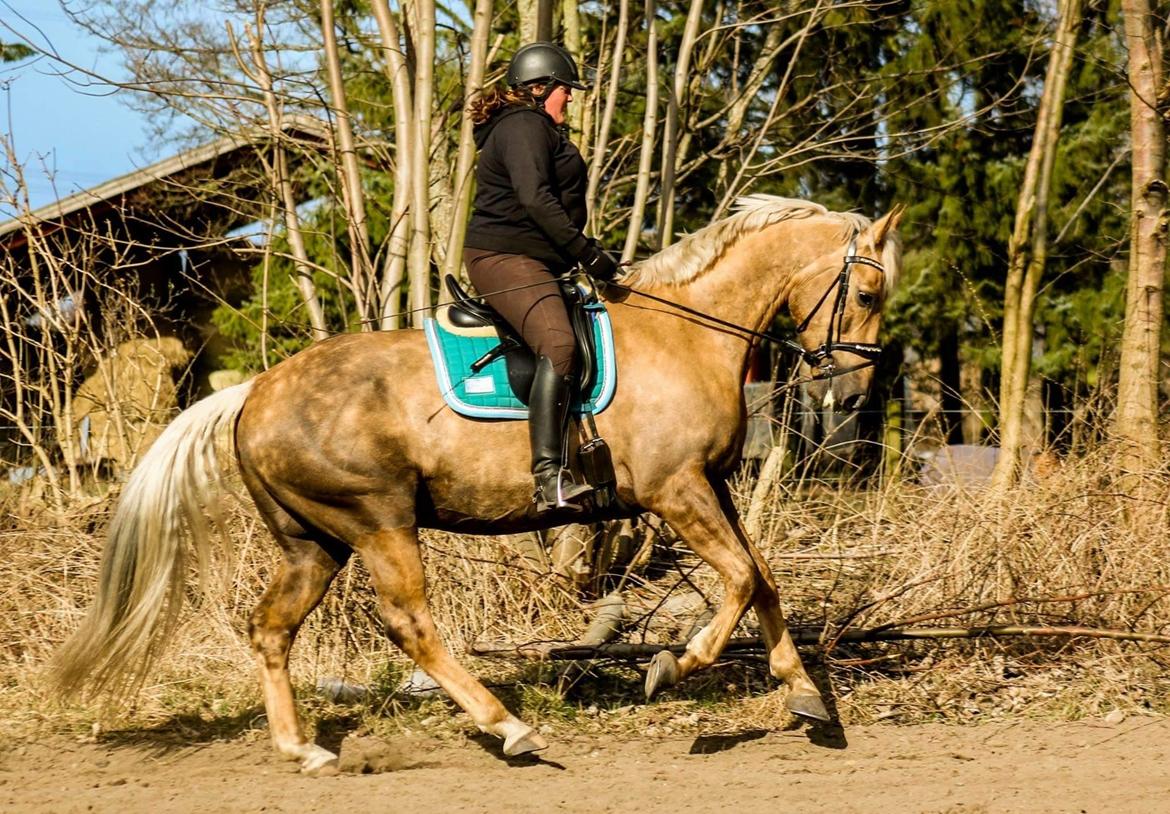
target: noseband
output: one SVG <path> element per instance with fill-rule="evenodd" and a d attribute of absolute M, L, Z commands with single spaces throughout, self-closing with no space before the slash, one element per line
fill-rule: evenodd
<path fill-rule="evenodd" d="M 841 271 L 808 314 L 796 329 L 798 335 L 806 331 L 811 321 L 826 302 L 835 288 L 836 294 L 824 343 L 811 351 L 796 343 L 792 343 L 801 355 L 803 360 L 814 370 L 814 379 L 829 378 L 876 364 L 882 352 L 881 346 L 876 344 L 847 342 L 841 341 L 844 313 L 846 307 L 852 266 L 859 263 L 875 268 L 885 274 L 884 267 L 873 259 L 856 254 L 856 233 L 851 240 L 844 256 Z M 838 370 L 832 354 L 836 351 L 848 352 L 866 359 L 865 363 Z"/>

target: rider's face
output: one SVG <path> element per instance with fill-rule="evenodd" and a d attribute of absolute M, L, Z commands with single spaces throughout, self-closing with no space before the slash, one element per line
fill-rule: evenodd
<path fill-rule="evenodd" d="M 566 113 L 568 105 L 572 98 L 572 89 L 565 85 L 557 84 L 544 102 L 544 108 L 553 120 L 555 124 L 560 125 L 566 121 Z"/>

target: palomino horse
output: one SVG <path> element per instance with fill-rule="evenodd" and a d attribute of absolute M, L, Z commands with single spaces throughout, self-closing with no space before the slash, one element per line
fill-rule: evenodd
<path fill-rule="evenodd" d="M 61 688 L 74 691 L 84 684 L 121 694 L 134 690 L 176 623 L 186 574 L 184 528 L 200 563 L 206 563 L 210 545 L 203 515 L 217 477 L 216 432 L 234 428 L 234 451 L 244 483 L 284 553 L 277 575 L 250 618 L 250 637 L 259 667 L 271 737 L 277 750 L 311 772 L 332 765 L 337 756 L 305 739 L 298 717 L 286 662 L 296 632 L 354 550 L 369 569 L 389 637 L 443 688 L 482 730 L 504 739 L 504 753 L 514 755 L 545 748 L 544 738 L 512 714 L 443 647 L 428 609 L 417 529 L 423 527 L 473 533 L 513 532 L 565 523 L 574 517 L 532 517 L 527 428 L 521 421 L 472 421 L 450 412 L 441 398 L 421 330 L 340 335 L 312 346 L 257 377 L 201 401 L 179 416 L 153 445 L 128 482 L 110 527 L 96 600 L 81 628 L 58 657 Z M 787 708 L 798 715 L 827 721 L 828 714 L 790 639 L 770 569 L 740 523 L 724 480 L 737 464 L 747 425 L 742 386 L 752 345 L 785 303 L 801 328 L 807 358 L 820 370 L 820 398 L 849 410 L 859 408 L 871 382 L 874 351 L 882 306 L 901 266 L 896 211 L 874 222 L 803 201 L 756 195 L 741 199 L 737 212 L 638 264 L 622 278 L 609 302 L 621 381 L 613 402 L 595 421 L 611 447 L 623 512 L 655 512 L 723 578 L 724 603 L 678 659 L 665 650 L 653 659 L 645 683 L 648 697 L 716 661 L 747 607 L 754 606 L 767 645 L 771 674 L 788 684 Z"/>

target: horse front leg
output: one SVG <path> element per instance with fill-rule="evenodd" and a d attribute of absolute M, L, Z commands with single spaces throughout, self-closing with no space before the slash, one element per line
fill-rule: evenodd
<path fill-rule="evenodd" d="M 806 671 L 794 643 L 781 607 L 777 585 L 770 566 L 748 534 L 726 484 L 721 482 L 715 485 L 722 509 L 733 527 L 741 545 L 748 553 L 756 566 L 759 577 L 752 603 L 760 624 L 762 636 L 768 652 L 769 668 L 772 675 L 786 684 L 789 690 L 786 707 L 793 714 L 825 723 L 831 719 L 818 690 Z"/>
<path fill-rule="evenodd" d="M 687 643 L 685 654 L 678 658 L 666 650 L 659 652 L 652 660 L 646 676 L 645 691 L 648 701 L 657 693 L 716 661 L 757 592 L 759 573 L 755 563 L 740 543 L 734 528 L 723 511 L 717 496 L 706 476 L 701 472 L 682 472 L 659 490 L 657 500 L 647 502 L 650 509 L 664 519 L 687 545 L 720 575 L 724 588 L 723 602 L 709 623 Z"/>

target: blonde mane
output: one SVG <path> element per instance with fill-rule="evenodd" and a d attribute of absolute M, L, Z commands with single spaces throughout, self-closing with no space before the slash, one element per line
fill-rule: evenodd
<path fill-rule="evenodd" d="M 684 237 L 676 243 L 646 259 L 635 263 L 621 280 L 624 285 L 680 285 L 692 280 L 710 268 L 741 235 L 758 231 L 782 220 L 811 218 L 818 215 L 840 220 L 845 235 L 863 231 L 871 225 L 871 220 L 859 214 L 832 212 L 817 203 L 765 194 L 751 194 L 737 199 L 731 215 Z"/>

